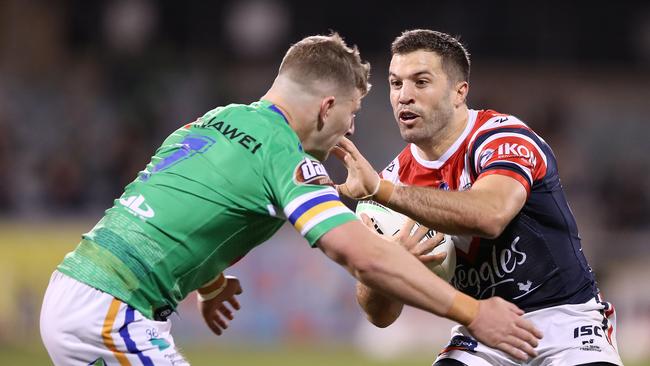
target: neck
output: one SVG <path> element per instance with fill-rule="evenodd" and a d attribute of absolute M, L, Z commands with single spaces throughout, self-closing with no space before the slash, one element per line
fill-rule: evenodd
<path fill-rule="evenodd" d="M 318 106 L 314 101 L 314 97 L 302 89 L 299 84 L 285 77 L 278 76 L 271 87 L 261 99 L 266 100 L 274 104 L 285 115 L 290 126 L 296 133 L 301 142 L 304 144 L 308 138 L 313 127 L 309 126 L 318 112 Z"/>
<path fill-rule="evenodd" d="M 446 152 L 462 134 L 468 122 L 469 114 L 467 106 L 463 105 L 455 111 L 450 122 L 428 141 L 420 143 L 415 143 L 416 147 L 423 158 L 429 161 L 436 161 Z"/>

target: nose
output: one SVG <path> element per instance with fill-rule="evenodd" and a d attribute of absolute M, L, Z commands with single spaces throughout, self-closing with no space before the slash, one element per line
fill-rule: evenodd
<path fill-rule="evenodd" d="M 401 104 L 406 105 L 410 104 L 414 102 L 414 86 L 413 84 L 408 82 L 404 82 L 399 90 L 399 97 L 398 102 Z"/>
<path fill-rule="evenodd" d="M 355 126 L 355 115 L 353 115 L 351 119 L 350 125 L 348 130 L 345 135 L 347 137 L 349 137 L 353 135 L 354 134 Z"/>

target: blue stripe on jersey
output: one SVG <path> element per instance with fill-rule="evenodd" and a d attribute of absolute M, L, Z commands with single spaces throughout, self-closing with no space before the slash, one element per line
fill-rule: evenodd
<path fill-rule="evenodd" d="M 291 223 L 293 225 L 302 214 L 307 211 L 311 208 L 321 203 L 329 201 L 340 201 L 339 197 L 333 194 L 327 194 L 325 195 L 317 196 L 305 202 L 296 208 L 289 217 L 288 219 Z"/>
<path fill-rule="evenodd" d="M 523 171 L 521 167 L 516 164 L 505 161 L 498 161 L 490 164 L 481 171 L 485 172 L 489 170 L 502 169 L 512 171 L 522 176 L 528 183 L 531 188 L 533 184 L 530 179 L 528 175 Z"/>
<path fill-rule="evenodd" d="M 478 136 L 473 143 L 469 154 L 470 168 L 475 179 L 478 175 L 475 169 L 475 165 L 474 165 L 476 150 L 486 139 L 495 134 L 502 133 L 515 133 L 523 135 L 530 138 L 541 150 L 547 157 L 547 161 L 552 154 L 549 148 L 535 133 L 528 129 L 514 127 L 510 128 L 497 128 L 486 132 Z M 547 162 L 547 171 L 550 164 Z"/>
<path fill-rule="evenodd" d="M 119 332 L 124 341 L 128 351 L 131 353 L 135 353 L 144 366 L 154 366 L 152 360 L 147 356 L 143 355 L 141 351 L 138 350 L 136 345 L 134 341 L 132 340 L 128 331 L 128 325 L 134 321 L 134 308 L 129 305 L 127 306 L 125 317 L 125 324 L 121 327 Z"/>
<path fill-rule="evenodd" d="M 284 114 L 276 105 L 273 104 L 268 107 L 268 108 L 277 113 L 281 115 L 287 124 L 289 124 L 289 122 L 285 115 Z"/>

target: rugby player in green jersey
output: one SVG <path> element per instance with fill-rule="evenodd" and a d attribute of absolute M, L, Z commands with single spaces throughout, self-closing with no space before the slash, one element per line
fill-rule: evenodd
<path fill-rule="evenodd" d="M 363 225 L 341 202 L 321 162 L 344 136 L 354 129 L 354 115 L 368 89 L 369 65 L 361 61 L 358 51 L 347 46 L 337 34 L 308 37 L 292 46 L 285 55 L 274 83 L 260 101 L 247 105 L 230 105 L 217 108 L 171 134 L 157 150 L 151 160 L 91 231 L 85 234 L 77 248 L 66 256 L 53 274 L 43 302 L 40 327 L 44 343 L 55 365 L 86 365 L 96 363 L 127 365 L 176 365 L 187 364 L 175 348 L 167 317 L 190 292 L 198 290 L 199 308 L 208 326 L 219 335 L 233 316 L 226 304 L 238 310 L 237 294 L 242 292 L 237 278 L 224 276 L 222 271 L 274 234 L 288 220 L 312 247 L 317 247 L 360 281 L 404 303 L 455 320 L 468 327 L 478 339 L 522 359 L 533 354 L 540 333 L 522 317 L 520 309 L 501 299 L 477 301 L 459 292 L 433 274 L 402 247 L 380 238 Z"/>

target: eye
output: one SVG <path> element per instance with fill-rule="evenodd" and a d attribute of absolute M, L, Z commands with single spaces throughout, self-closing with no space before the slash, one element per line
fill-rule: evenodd
<path fill-rule="evenodd" d="M 402 86 L 402 82 L 399 80 L 391 79 L 393 80 L 389 80 L 390 87 L 394 89 L 400 88 Z"/>
<path fill-rule="evenodd" d="M 427 85 L 430 82 L 426 79 L 419 79 L 416 81 L 416 85 L 419 87 L 422 87 Z"/>

